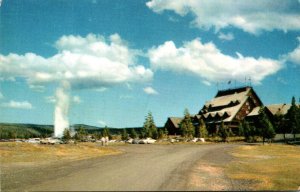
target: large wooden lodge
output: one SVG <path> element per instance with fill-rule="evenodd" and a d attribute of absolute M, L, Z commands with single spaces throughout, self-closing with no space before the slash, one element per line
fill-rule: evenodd
<path fill-rule="evenodd" d="M 248 86 L 238 88 L 223 90 L 219 90 L 216 95 L 212 100 L 206 102 L 197 115 L 193 115 L 193 122 L 196 127 L 200 120 L 203 119 L 210 133 L 216 133 L 222 122 L 228 129 L 234 133 L 238 133 L 238 127 L 241 121 L 245 119 L 251 122 L 252 121 L 258 118 L 259 109 L 264 105 L 252 87 Z M 176 135 L 180 134 L 179 124 L 183 118 L 181 117 L 169 117 L 165 125 L 165 127 L 168 131 L 170 135 Z M 290 106 L 285 104 L 280 104 L 278 105 L 274 105 L 266 106 L 266 110 L 268 115 L 272 116 L 279 112 L 283 114 L 286 113 Z"/>

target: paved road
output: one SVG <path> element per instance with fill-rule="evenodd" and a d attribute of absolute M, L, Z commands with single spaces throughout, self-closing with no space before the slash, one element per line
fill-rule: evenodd
<path fill-rule="evenodd" d="M 118 146 L 119 149 L 125 152 L 120 155 L 108 156 L 79 162 L 75 162 L 71 165 L 63 165 L 49 167 L 42 170 L 34 170 L 27 178 L 23 177 L 24 183 L 20 180 L 18 185 L 11 189 L 21 190 L 56 191 L 83 191 L 92 190 L 96 191 L 103 190 L 111 190 L 115 191 L 120 190 L 186 190 L 209 190 L 206 188 L 196 188 L 190 185 L 188 178 L 197 163 L 203 159 L 210 161 L 215 158 L 209 154 L 222 154 L 238 145 L 228 144 L 214 144 L 212 145 L 132 145 Z M 223 163 L 229 160 L 225 157 L 223 162 L 220 155 L 219 160 Z"/>

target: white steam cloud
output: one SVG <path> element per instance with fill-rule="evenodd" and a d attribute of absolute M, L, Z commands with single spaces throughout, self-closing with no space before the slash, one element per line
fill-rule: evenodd
<path fill-rule="evenodd" d="M 151 80 L 153 76 L 152 71 L 137 63 L 141 51 L 129 48 L 128 43 L 123 40 L 118 34 L 114 34 L 106 38 L 100 35 L 89 34 L 85 37 L 69 35 L 70 36 L 63 36 L 55 42 L 55 46 L 59 53 L 47 58 L 33 53 L 27 53 L 23 55 L 12 53 L 5 55 L 0 54 L 0 68 L 1 80 L 9 80 L 19 78 L 25 79 L 31 89 L 43 91 L 46 85 L 52 83 L 61 83 L 61 85 L 56 91 L 56 98 L 47 98 L 49 102 L 56 102 L 55 113 L 55 137 L 61 137 L 64 129 L 69 127 L 68 117 L 69 103 L 70 102 L 69 93 L 70 89 L 105 89 L 112 86 L 120 84 L 147 82 Z M 73 102 L 80 103 L 80 97 L 75 97 Z"/>
<path fill-rule="evenodd" d="M 56 91 L 56 103 L 54 115 L 55 119 L 54 120 L 54 136 L 57 137 L 62 137 L 63 135 L 64 130 L 69 128 L 68 114 L 69 108 L 69 102 L 70 98 L 69 93 L 70 86 L 68 82 L 67 81 L 63 81 L 61 85 Z"/>

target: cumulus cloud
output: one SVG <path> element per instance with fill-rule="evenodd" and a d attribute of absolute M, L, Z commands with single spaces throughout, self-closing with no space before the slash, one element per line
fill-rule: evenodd
<path fill-rule="evenodd" d="M 284 59 L 286 60 L 294 63 L 300 65 L 300 37 L 296 38 L 298 39 L 299 45 L 291 52 L 285 55 L 284 54 Z"/>
<path fill-rule="evenodd" d="M 2 107 L 10 108 L 21 109 L 31 109 L 33 108 L 31 103 L 27 101 L 16 101 L 12 100 L 10 101 L 2 104 Z"/>
<path fill-rule="evenodd" d="M 45 58 L 34 53 L 28 53 L 21 55 L 12 53 L 8 55 L 0 55 L 0 72 L 5 79 L 20 77 L 25 78 L 32 88 L 42 88 L 41 86 L 47 83 L 56 82 L 67 81 L 71 84 L 72 88 L 98 88 L 110 86 L 117 84 L 131 82 L 143 82 L 151 80 L 153 75 L 152 71 L 146 68 L 142 65 L 137 65 L 137 57 L 140 51 L 130 49 L 125 41 L 117 34 L 111 35 L 108 39 L 98 35 L 90 34 L 85 37 L 69 35 L 70 36 L 63 36 L 55 43 L 58 53 L 51 57 Z"/>
<path fill-rule="evenodd" d="M 192 24 L 202 29 L 208 29 L 213 28 L 217 31 L 224 28 L 231 26 L 241 29 L 246 32 L 254 34 L 257 34 L 262 31 L 271 31 L 275 29 L 284 31 L 293 30 L 300 30 L 300 4 L 298 0 L 262 0 L 242 1 L 228 0 L 224 1 L 214 0 L 188 0 L 184 1 L 180 0 L 151 0 L 145 4 L 155 12 L 160 13 L 166 10 L 173 11 L 181 16 L 184 16 L 191 12 L 195 17 L 195 18 Z"/>
<path fill-rule="evenodd" d="M 226 41 L 230 41 L 234 39 L 234 35 L 231 33 L 229 33 L 225 34 L 221 32 L 218 37 L 220 39 Z"/>
<path fill-rule="evenodd" d="M 157 95 L 158 93 L 154 88 L 150 87 L 146 87 L 143 89 L 146 94 L 151 95 Z"/>
<path fill-rule="evenodd" d="M 200 39 L 195 39 L 184 43 L 182 47 L 176 47 L 173 41 L 168 41 L 161 45 L 151 48 L 148 52 L 151 65 L 154 69 L 167 70 L 183 73 L 193 74 L 200 77 L 204 83 L 208 85 L 208 82 L 214 82 L 232 79 L 243 81 L 245 77 L 251 76 L 254 83 L 259 84 L 265 77 L 273 74 L 282 68 L 282 62 L 275 60 L 261 57 L 257 58 L 249 57 L 245 57 L 238 52 L 236 57 L 224 54 L 211 42 L 203 44 Z"/>

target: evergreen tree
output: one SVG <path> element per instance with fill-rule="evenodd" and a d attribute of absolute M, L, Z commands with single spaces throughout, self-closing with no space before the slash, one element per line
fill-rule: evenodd
<path fill-rule="evenodd" d="M 72 138 L 71 135 L 70 131 L 68 128 L 64 129 L 63 134 L 63 135 L 62 139 L 67 142 L 70 142 L 68 141 Z"/>
<path fill-rule="evenodd" d="M 159 139 L 163 139 L 165 135 L 164 136 L 164 131 L 161 129 L 159 129 L 158 133 L 158 137 Z"/>
<path fill-rule="evenodd" d="M 130 135 L 132 139 L 133 138 L 134 139 L 138 137 L 137 133 L 136 133 L 135 129 L 132 128 L 131 131 Z"/>
<path fill-rule="evenodd" d="M 77 132 L 76 132 L 74 137 L 76 141 L 77 140 L 82 141 L 86 138 L 87 133 L 86 132 L 82 126 L 80 126 L 77 130 Z"/>
<path fill-rule="evenodd" d="M 199 123 L 200 131 L 200 137 L 205 138 L 207 138 L 208 134 L 208 132 L 206 128 L 206 125 L 203 119 L 200 119 L 200 125 Z"/>
<path fill-rule="evenodd" d="M 157 139 L 158 135 L 157 128 L 156 126 L 151 112 L 148 112 L 148 114 L 145 119 L 145 121 L 143 127 L 142 133 L 144 134 L 144 137 L 150 137 L 156 139 Z"/>
<path fill-rule="evenodd" d="M 126 130 L 127 129 L 123 129 L 123 131 L 121 137 L 122 140 L 128 140 L 128 134 Z"/>
<path fill-rule="evenodd" d="M 288 121 L 288 125 L 291 129 L 291 131 L 294 136 L 294 140 L 296 140 L 296 136 L 295 135 L 300 132 L 300 110 L 299 106 L 296 105 L 296 102 L 295 97 L 292 97 L 292 99 L 291 106 L 286 115 L 286 117 Z"/>
<path fill-rule="evenodd" d="M 259 111 L 259 120 L 260 128 L 259 133 L 263 140 L 263 145 L 265 141 L 265 139 L 270 139 L 274 138 L 276 134 L 273 126 L 265 112 L 265 110 L 263 106 Z"/>
<path fill-rule="evenodd" d="M 103 128 L 102 136 L 105 137 L 109 137 L 109 139 L 112 139 L 112 134 L 111 136 L 110 131 L 108 127 L 106 125 L 104 129 Z"/>
<path fill-rule="evenodd" d="M 223 142 L 226 142 L 227 140 L 227 138 L 229 134 L 226 127 L 225 126 L 223 120 L 222 122 L 218 132 L 219 136 L 221 137 Z"/>
<path fill-rule="evenodd" d="M 282 133 L 284 138 L 285 143 L 286 141 L 286 133 L 290 132 L 290 129 L 287 123 L 285 116 L 280 112 L 279 112 L 274 115 L 274 128 L 276 133 Z"/>
<path fill-rule="evenodd" d="M 239 126 L 239 130 L 241 136 L 242 134 L 245 138 L 246 143 L 247 142 L 251 142 L 255 141 L 255 137 L 257 134 L 256 129 L 255 127 L 250 125 L 245 119 Z"/>
<path fill-rule="evenodd" d="M 188 109 L 185 109 L 184 114 L 184 118 L 181 122 L 179 126 L 180 128 L 182 137 L 186 137 L 191 138 L 193 137 L 195 133 L 195 129 L 189 112 Z"/>

